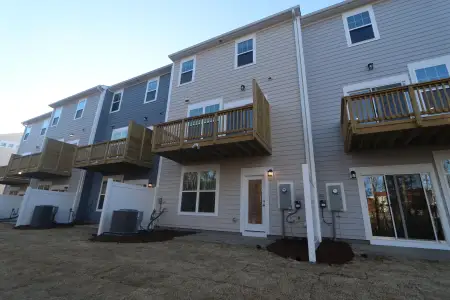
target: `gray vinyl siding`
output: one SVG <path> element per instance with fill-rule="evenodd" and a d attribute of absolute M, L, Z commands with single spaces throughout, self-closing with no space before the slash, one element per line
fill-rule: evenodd
<path fill-rule="evenodd" d="M 63 106 L 60 118 L 58 124 L 55 126 L 49 126 L 46 137 L 54 139 L 62 139 L 66 142 L 74 140 L 79 140 L 79 146 L 88 144 L 89 138 L 93 125 L 94 118 L 96 113 L 101 93 L 100 91 L 87 97 L 87 101 L 85 107 L 82 118 L 75 120 L 74 119 L 75 114 L 78 102 L 81 98 L 73 101 Z M 73 169 L 71 178 L 57 178 L 49 179 L 52 183 L 52 185 L 69 185 L 68 192 L 76 192 L 78 187 L 79 181 L 83 170 L 77 169 Z"/>
<path fill-rule="evenodd" d="M 167 103 L 170 80 L 170 73 L 160 76 L 156 101 L 144 103 L 147 81 L 135 85 L 129 86 L 123 89 L 122 101 L 119 112 L 110 113 L 113 92 L 107 91 L 105 98 L 95 139 L 95 143 L 102 142 L 110 140 L 113 128 L 119 128 L 128 126 L 129 121 L 133 120 L 137 123 L 147 127 L 164 121 Z M 98 222 L 100 218 L 100 212 L 96 212 L 96 208 L 103 176 L 99 173 L 89 172 L 86 177 L 78 214 L 77 218 L 93 222 Z M 155 156 L 153 163 L 153 167 L 148 172 L 128 174 L 124 174 L 124 180 L 141 179 L 149 179 L 156 186 L 159 158 Z"/>
<path fill-rule="evenodd" d="M 33 153 L 40 152 L 41 147 L 42 148 L 45 135 L 40 136 L 40 133 L 43 123 L 46 119 L 43 119 L 29 125 L 30 127 L 31 125 L 31 130 L 28 138 L 25 142 L 23 139 L 25 131 L 24 127 L 24 132 L 21 138 L 19 147 L 17 153 L 17 154 L 21 154 L 30 152 Z M 47 132 L 48 134 L 48 130 L 47 128 Z"/>
<path fill-rule="evenodd" d="M 195 81 L 178 87 L 179 77 L 180 61 L 175 62 L 170 106 L 168 120 L 172 120 L 186 117 L 188 106 L 184 99 L 189 99 L 191 104 L 223 97 L 223 103 L 252 97 L 252 79 L 255 78 L 266 95 L 271 106 L 272 140 L 273 155 L 264 157 L 238 158 L 209 162 L 220 165 L 219 199 L 218 216 L 192 216 L 178 215 L 180 184 L 182 166 L 167 159 L 162 159 L 159 196 L 163 198 L 164 206 L 168 211 L 161 216 L 160 225 L 169 226 L 240 232 L 240 214 L 241 168 L 272 167 L 276 173 L 270 184 L 270 217 L 270 234 L 281 234 L 281 213 L 278 209 L 276 186 L 277 180 L 294 180 L 296 199 L 303 200 L 303 188 L 301 172 L 301 166 L 305 161 L 296 54 L 293 25 L 290 21 L 256 32 L 256 64 L 238 69 L 234 69 L 235 53 L 235 43 L 231 42 L 196 54 Z M 301 220 L 292 226 L 286 225 L 286 234 L 305 235 L 303 209 L 300 214 Z M 245 91 L 240 90 L 241 85 L 247 86 Z"/>
<path fill-rule="evenodd" d="M 450 54 L 450 39 L 445 38 L 450 30 L 450 23 L 448 17 L 450 13 L 450 2 L 446 0 L 425 1 L 419 0 L 376 1 L 373 8 L 380 35 L 379 40 L 352 47 L 347 46 L 342 16 L 338 15 L 302 28 L 309 98 L 311 110 L 312 128 L 318 185 L 319 199 L 325 199 L 325 182 L 344 182 L 348 211 L 340 214 L 337 220 L 337 236 L 341 238 L 356 239 L 365 239 L 364 224 L 356 180 L 349 179 L 349 168 L 364 166 L 433 163 L 432 148 L 427 147 L 390 150 L 362 151 L 346 154 L 340 130 L 340 109 L 344 86 L 401 74 L 408 74 L 407 64 L 413 62 Z M 332 228 L 322 223 L 323 236 L 331 236 Z M 374 63 L 374 71 L 367 71 L 367 63 Z M 326 220 L 330 221 L 330 215 L 325 213 Z"/>

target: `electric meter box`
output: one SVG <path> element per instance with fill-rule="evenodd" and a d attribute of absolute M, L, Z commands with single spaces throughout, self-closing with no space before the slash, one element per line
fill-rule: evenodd
<path fill-rule="evenodd" d="M 327 183 L 326 186 L 327 197 L 328 207 L 330 211 L 334 211 L 337 212 L 342 211 L 346 211 L 346 207 L 344 191 L 343 184 L 341 183 Z"/>
<path fill-rule="evenodd" d="M 278 186 L 279 207 L 282 210 L 289 210 L 293 208 L 294 196 L 293 186 L 293 182 L 280 182 L 279 181 Z"/>

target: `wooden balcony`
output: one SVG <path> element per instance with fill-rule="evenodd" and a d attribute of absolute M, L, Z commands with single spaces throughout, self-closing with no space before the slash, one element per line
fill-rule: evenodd
<path fill-rule="evenodd" d="M 16 155 L 12 155 L 8 166 L 7 175 L 10 176 L 17 176 L 29 178 L 44 179 L 59 177 L 70 177 L 72 173 L 73 158 L 76 146 L 52 139 L 46 138 L 42 152 L 24 156 Z"/>
<path fill-rule="evenodd" d="M 152 137 L 152 131 L 130 120 L 128 128 L 128 133 L 127 138 L 117 140 L 102 142 L 90 145 L 77 147 L 74 160 L 74 168 L 78 168 L 105 174 L 121 174 L 133 172 L 151 168 L 153 163 L 153 154 L 151 151 L 152 147 L 151 143 Z"/>
<path fill-rule="evenodd" d="M 0 166 L 0 184 L 16 186 L 17 185 L 28 185 L 29 183 L 29 179 L 21 177 L 15 176 L 7 176 L 8 166 Z"/>
<path fill-rule="evenodd" d="M 248 105 L 193 117 L 163 123 L 155 126 L 153 140 L 153 152 L 179 163 L 184 163 L 202 161 L 213 161 L 219 159 L 233 157 L 271 155 L 271 130 L 270 105 L 255 80 L 253 80 L 253 103 Z"/>
<path fill-rule="evenodd" d="M 374 92 L 343 97 L 341 108 L 341 127 L 345 142 L 345 152 L 360 149 L 369 149 L 388 148 L 415 145 L 450 145 L 450 78 L 446 79 L 426 82 Z"/>

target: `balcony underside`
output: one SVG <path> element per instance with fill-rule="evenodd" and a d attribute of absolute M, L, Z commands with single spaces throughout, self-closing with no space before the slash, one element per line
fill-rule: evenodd
<path fill-rule="evenodd" d="M 66 178 L 71 176 L 71 173 L 63 172 L 55 172 L 43 170 L 37 170 L 33 171 L 29 170 L 31 171 L 24 171 L 20 174 L 17 174 L 17 176 L 22 178 L 37 179 L 43 180 L 45 179 Z"/>
<path fill-rule="evenodd" d="M 353 133 L 351 128 L 347 138 L 346 145 L 347 152 L 348 151 L 367 149 L 376 149 L 399 148 L 409 146 L 440 145 L 450 145 L 450 125 L 429 127 L 414 127 L 403 124 L 400 130 L 384 131 L 378 132 L 368 127 L 366 131 L 359 129 L 357 134 Z"/>
<path fill-rule="evenodd" d="M 207 140 L 189 141 L 189 143 L 184 143 L 182 147 L 179 146 L 167 147 L 162 148 L 156 151 L 157 154 L 181 164 L 193 162 L 210 162 L 222 159 L 238 157 L 246 157 L 271 155 L 271 150 L 264 142 L 251 134 L 243 136 L 220 138 L 214 142 L 211 140 Z"/>
<path fill-rule="evenodd" d="M 8 176 L 4 177 L 0 177 L 0 184 L 7 185 L 15 186 L 22 185 L 27 185 L 29 184 L 29 180 L 25 178 L 17 177 L 11 177 Z"/>
<path fill-rule="evenodd" d="M 91 161 L 89 164 L 77 164 L 76 168 L 82 169 L 93 172 L 97 172 L 101 173 L 105 175 L 119 174 L 134 173 L 144 172 L 150 169 L 150 165 L 139 165 L 134 162 L 121 158 L 120 159 L 114 160 L 111 159 L 106 162 L 102 161 L 97 164 Z"/>

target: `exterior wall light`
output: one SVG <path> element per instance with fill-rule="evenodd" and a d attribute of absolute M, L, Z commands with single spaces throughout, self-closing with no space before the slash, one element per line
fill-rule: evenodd
<path fill-rule="evenodd" d="M 268 178 L 273 178 L 274 173 L 273 170 L 274 169 L 269 169 L 267 172 Z"/>

